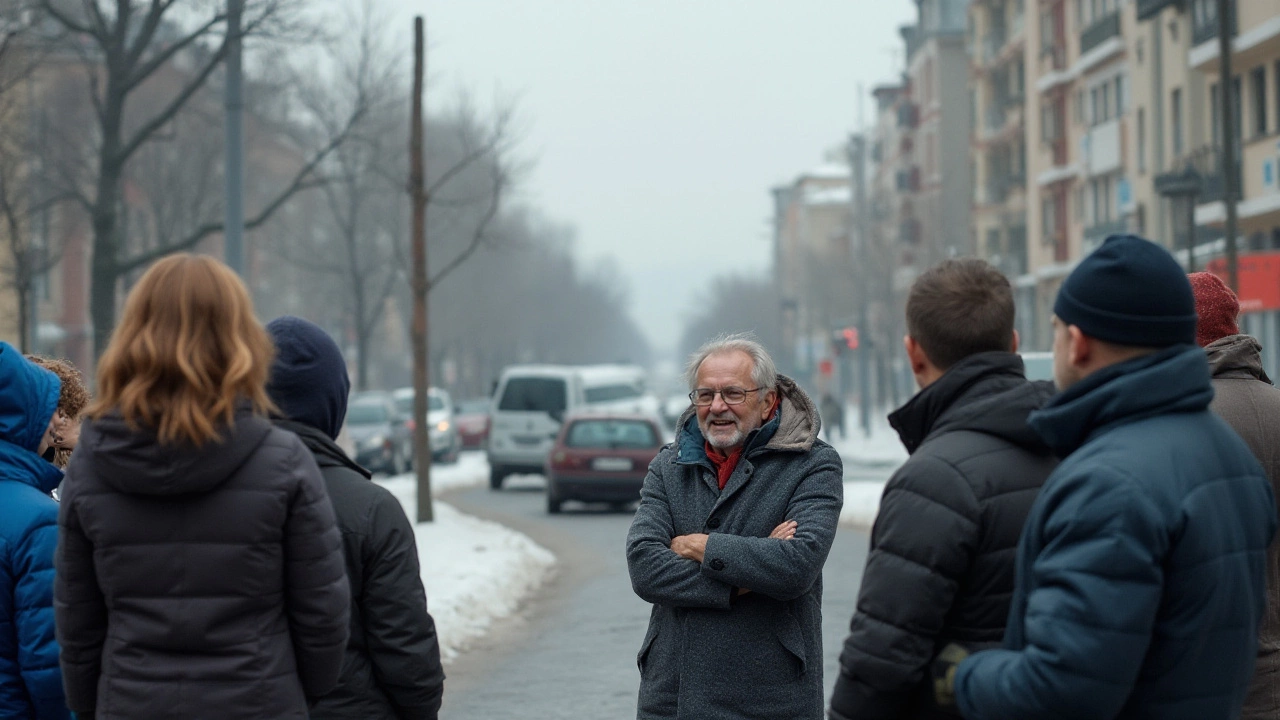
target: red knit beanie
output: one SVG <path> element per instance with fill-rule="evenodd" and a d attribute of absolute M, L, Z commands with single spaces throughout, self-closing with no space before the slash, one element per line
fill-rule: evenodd
<path fill-rule="evenodd" d="M 1236 295 L 1220 278 L 1210 272 L 1196 272 L 1187 275 L 1193 290 L 1198 317 L 1197 330 L 1197 341 L 1200 346 L 1204 347 L 1224 337 L 1239 333 L 1237 318 L 1239 314 L 1239 303 Z"/>

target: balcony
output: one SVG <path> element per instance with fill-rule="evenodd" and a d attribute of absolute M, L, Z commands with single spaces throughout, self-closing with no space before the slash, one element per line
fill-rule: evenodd
<path fill-rule="evenodd" d="M 1192 45 L 1194 46 L 1217 39 L 1220 25 L 1217 10 L 1217 0 L 1191 0 L 1192 12 Z M 1238 14 L 1235 0 L 1229 2 L 1229 15 L 1228 19 L 1230 35 L 1234 38 L 1238 33 Z"/>
<path fill-rule="evenodd" d="M 895 178 L 896 182 L 896 189 L 901 192 L 918 192 L 920 189 L 920 171 L 918 165 L 898 171 Z"/>
<path fill-rule="evenodd" d="M 1084 55 L 1110 38 L 1121 36 L 1121 14 L 1117 11 L 1094 22 L 1081 33 L 1080 46 L 1080 54 Z"/>
<path fill-rule="evenodd" d="M 983 50 L 982 59 L 985 64 L 990 64 L 997 58 L 1007 42 L 1007 38 L 1003 29 L 986 34 L 983 40 Z"/>
<path fill-rule="evenodd" d="M 1185 0 L 1137 0 L 1137 18 L 1140 22 L 1152 19 L 1167 7 L 1173 7 L 1181 10 L 1185 4 Z"/>
<path fill-rule="evenodd" d="M 984 198 L 986 204 L 996 204 L 1004 202 L 1008 196 L 1009 184 L 1006 178 L 993 178 L 986 183 Z"/>
<path fill-rule="evenodd" d="M 1188 195 L 1195 195 L 1199 204 L 1222 201 L 1225 197 L 1226 185 L 1222 164 L 1221 148 L 1214 146 L 1205 146 L 1175 161 L 1173 165 L 1176 169 L 1157 175 L 1154 180 L 1155 189 L 1161 194 L 1167 196 Z M 1241 162 L 1236 162 L 1236 188 L 1240 189 L 1241 173 Z"/>
<path fill-rule="evenodd" d="M 1004 104 L 998 102 L 987 108 L 985 115 L 985 135 L 989 137 L 998 133 L 1005 125 L 1007 117 Z"/>
<path fill-rule="evenodd" d="M 903 104 L 898 108 L 897 117 L 897 124 L 899 128 L 906 129 L 913 129 L 917 127 L 919 120 L 919 110 L 916 104 L 907 102 Z"/>

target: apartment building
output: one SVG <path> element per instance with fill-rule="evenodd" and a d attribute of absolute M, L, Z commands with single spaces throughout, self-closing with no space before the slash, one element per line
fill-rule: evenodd
<path fill-rule="evenodd" d="M 1052 342 L 1049 315 L 1060 284 L 1081 257 L 1094 249 L 1111 233 L 1144 230 L 1144 211 L 1138 207 L 1134 193 L 1135 155 L 1131 146 L 1135 137 L 1129 39 L 1138 25 L 1133 3 L 1122 0 L 1041 0 L 1026 7 L 1025 67 L 1027 76 L 1026 120 L 1027 154 L 1027 273 L 1016 280 L 1021 291 L 1020 315 L 1024 315 L 1023 341 L 1028 349 L 1047 350 Z"/>
<path fill-rule="evenodd" d="M 1027 216 L 1026 57 L 1026 3 L 1022 0 L 976 0 L 969 8 L 968 37 L 967 47 L 970 60 L 970 101 L 973 246 L 978 254 L 999 268 L 1016 283 L 1028 273 L 1027 234 Z M 1034 306 L 1034 284 L 1024 284 L 1018 288 L 1020 305 Z M 1030 318 L 1024 313 L 1019 315 L 1020 334 L 1031 335 Z"/>
<path fill-rule="evenodd" d="M 1223 253 L 1226 217 L 1223 126 L 1221 113 L 1222 85 L 1218 36 L 1223 23 L 1231 37 L 1232 76 L 1229 83 L 1233 114 L 1237 230 L 1238 268 L 1242 331 L 1260 338 L 1267 371 L 1274 374 L 1280 369 L 1280 10 L 1280 0 L 1237 0 L 1229 3 L 1228 17 L 1219 18 L 1216 0 L 1139 0 L 1136 4 L 1137 17 L 1144 25 L 1140 35 L 1157 55 L 1164 87 L 1145 123 L 1145 137 L 1153 139 L 1149 148 L 1154 190 L 1164 195 L 1154 227 L 1157 236 L 1174 248 L 1189 269 L 1208 269 L 1225 278 L 1228 273 Z"/>

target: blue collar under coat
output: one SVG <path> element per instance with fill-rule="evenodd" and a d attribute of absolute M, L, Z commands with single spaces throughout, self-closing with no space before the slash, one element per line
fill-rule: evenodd
<path fill-rule="evenodd" d="M 698 424 L 696 412 L 690 416 L 681 430 L 677 441 L 678 449 L 677 464 L 688 465 L 702 465 L 714 471 L 715 467 L 706 453 L 706 440 Z M 750 432 L 744 442 L 742 456 L 746 458 L 765 446 L 772 440 L 780 425 L 781 407 L 779 407 L 772 418 L 762 426 Z"/>

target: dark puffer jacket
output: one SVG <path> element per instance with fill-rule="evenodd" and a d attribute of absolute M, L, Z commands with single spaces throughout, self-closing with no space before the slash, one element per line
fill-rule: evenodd
<path fill-rule="evenodd" d="M 1026 425 L 1027 416 L 1046 402 L 1053 392 L 1050 384 L 1027 382 L 1019 356 L 1009 353 L 982 353 L 961 361 L 889 418 L 912 457 L 888 481 L 876 521 L 856 611 L 841 657 L 841 670 L 831 701 L 831 718 L 861 720 L 954 717 L 936 707 L 928 668 L 933 656 L 950 641 L 976 647 L 1002 641 L 1014 583 L 1014 558 L 1023 524 L 1041 485 L 1057 463 L 1045 443 Z"/>
<path fill-rule="evenodd" d="M 336 444 L 317 429 L 297 422 L 277 421 L 278 426 L 297 434 L 312 452 L 323 475 L 342 533 L 352 598 L 351 631 L 340 681 L 333 691 L 322 698 L 311 711 L 311 720 L 435 720 L 441 705 L 444 676 L 434 622 L 427 609 L 413 529 L 398 501 L 388 490 L 370 481 L 368 472 L 350 460 Z"/>
<path fill-rule="evenodd" d="M 157 718 L 267 720 L 307 717 L 307 701 L 328 692 L 338 679 L 348 635 L 349 594 L 339 534 L 319 470 L 300 439 L 247 412 L 238 413 L 224 440 L 198 449 L 157 444 L 153 434 L 129 429 L 117 416 L 86 422 L 63 483 L 54 609 L 68 706 L 78 714 L 95 713 L 98 720 Z"/>
<path fill-rule="evenodd" d="M 967 720 L 1112 719 L 1237 720 L 1252 678 L 1259 622 L 1266 604 L 1266 555 L 1277 524 L 1275 500 L 1266 476 L 1241 438 L 1207 408 L 1213 395 L 1205 354 L 1196 346 L 1178 346 L 1094 372 L 1058 396 L 1028 422 L 1064 460 L 1045 483 L 1027 520 L 1019 548 L 1016 585 L 1003 649 L 978 652 L 959 664 L 955 679 L 956 700 Z"/>

